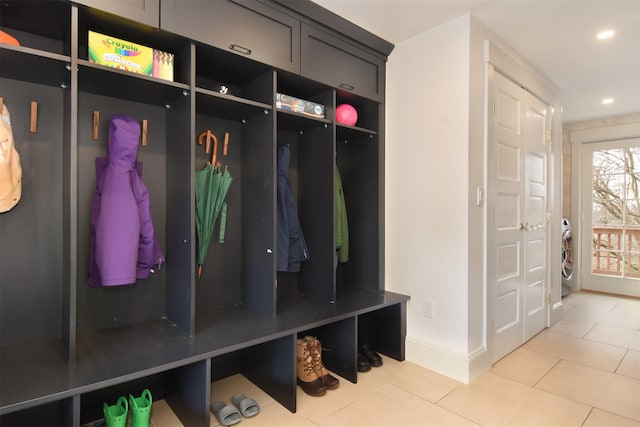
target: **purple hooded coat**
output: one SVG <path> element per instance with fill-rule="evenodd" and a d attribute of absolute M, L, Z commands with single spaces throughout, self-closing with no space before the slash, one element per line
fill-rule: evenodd
<path fill-rule="evenodd" d="M 141 178 L 142 164 L 136 160 L 140 130 L 139 124 L 131 118 L 123 115 L 112 115 L 109 120 L 109 138 L 106 158 L 96 158 L 96 187 L 93 199 L 90 225 L 91 229 L 91 247 L 89 273 L 89 284 L 93 286 L 115 286 L 135 283 L 137 279 L 147 279 L 154 264 L 161 264 L 165 259 L 155 234 L 151 216 L 148 190 Z"/>

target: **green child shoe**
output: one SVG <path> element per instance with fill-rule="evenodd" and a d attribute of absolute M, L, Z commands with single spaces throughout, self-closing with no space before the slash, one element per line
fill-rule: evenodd
<path fill-rule="evenodd" d="M 149 427 L 152 404 L 152 397 L 151 393 L 148 389 L 144 389 L 140 397 L 135 397 L 130 394 L 129 397 L 129 405 L 131 409 L 132 416 L 131 421 L 131 427 Z"/>
<path fill-rule="evenodd" d="M 124 396 L 120 396 L 118 400 L 116 405 L 112 405 L 110 406 L 103 402 L 103 411 L 107 427 L 124 427 L 126 426 L 128 407 L 127 401 Z"/>

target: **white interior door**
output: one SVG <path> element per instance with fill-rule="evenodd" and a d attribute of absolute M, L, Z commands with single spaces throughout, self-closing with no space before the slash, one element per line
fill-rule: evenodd
<path fill-rule="evenodd" d="M 491 353 L 493 362 L 503 357 L 544 328 L 546 323 L 547 255 L 547 149 L 548 109 L 545 104 L 511 81 L 496 72 L 491 82 L 488 153 L 488 206 L 489 212 L 488 239 L 488 281 L 491 312 Z"/>
<path fill-rule="evenodd" d="M 524 332 L 524 342 L 541 331 L 546 326 L 546 303 L 547 285 L 548 235 L 547 206 L 548 178 L 547 158 L 549 133 L 548 116 L 548 106 L 536 97 L 525 91 L 525 169 L 524 173 L 525 185 L 524 211 L 527 228 L 523 232 L 525 251 Z"/>

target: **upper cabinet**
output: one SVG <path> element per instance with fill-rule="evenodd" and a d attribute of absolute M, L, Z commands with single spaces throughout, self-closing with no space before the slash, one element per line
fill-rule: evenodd
<path fill-rule="evenodd" d="M 301 65 L 301 74 L 307 78 L 325 83 L 338 89 L 356 94 L 377 101 L 383 101 L 384 95 L 384 61 L 378 57 L 321 30 L 303 23 L 301 29 L 302 34 Z"/>
<path fill-rule="evenodd" d="M 160 7 L 160 0 L 76 0 L 77 3 L 89 6 L 93 8 L 102 10 L 127 19 L 148 25 L 157 28 L 159 27 Z"/>
<path fill-rule="evenodd" d="M 160 27 L 164 30 L 175 33 L 218 48 L 288 71 L 300 73 L 300 21 L 255 0 L 215 1 L 187 0 L 163 0 L 161 4 L 161 18 Z"/>

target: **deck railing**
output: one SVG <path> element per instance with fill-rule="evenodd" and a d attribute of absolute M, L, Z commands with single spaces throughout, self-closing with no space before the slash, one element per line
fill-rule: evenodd
<path fill-rule="evenodd" d="M 613 276 L 620 276 L 631 277 L 640 278 L 640 229 L 624 229 L 620 227 L 593 227 L 593 240 L 592 273 Z"/>

